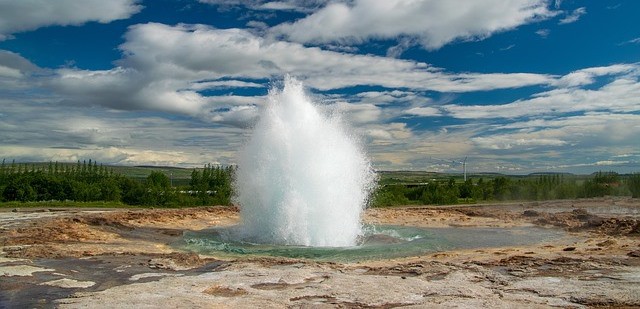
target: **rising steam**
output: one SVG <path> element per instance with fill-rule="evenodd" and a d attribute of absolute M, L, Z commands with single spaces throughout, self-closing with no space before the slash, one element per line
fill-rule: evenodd
<path fill-rule="evenodd" d="M 322 114 L 305 94 L 301 82 L 287 76 L 282 90 L 271 90 L 267 102 L 248 142 L 239 154 L 236 184 L 237 198 L 240 208 L 242 238 L 253 242 L 292 245 L 319 246 L 353 246 L 361 232 L 361 215 L 375 181 L 375 175 L 367 158 L 357 141 L 337 118 Z"/>

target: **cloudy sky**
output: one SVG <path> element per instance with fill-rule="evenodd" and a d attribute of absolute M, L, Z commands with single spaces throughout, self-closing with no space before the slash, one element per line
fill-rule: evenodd
<path fill-rule="evenodd" d="M 0 0 L 0 158 L 19 161 L 70 161 L 92 159 L 105 164 L 199 166 L 205 163 L 235 164 L 235 154 L 246 139 L 270 88 L 282 84 L 283 75 L 290 74 L 304 82 L 309 95 L 324 109 L 340 113 L 361 138 L 377 170 L 460 171 L 460 166 L 451 162 L 468 157 L 469 171 L 515 173 L 562 171 L 584 173 L 605 170 L 640 173 L 640 25 L 637 20 L 640 1 L 630 0 L 421 0 L 293 0 L 271 1 L 249 0 L 82 0 Z"/>

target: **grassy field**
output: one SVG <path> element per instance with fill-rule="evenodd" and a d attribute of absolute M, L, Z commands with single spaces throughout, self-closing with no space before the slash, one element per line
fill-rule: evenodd
<path fill-rule="evenodd" d="M 10 202 L 0 202 L 0 208 L 12 208 L 10 209 L 19 208 L 139 208 L 142 206 L 134 206 L 125 204 L 118 202 L 105 202 L 101 201 L 95 202 L 88 202 L 66 201 L 49 201 L 27 202 L 21 202 L 14 201 Z"/>
<path fill-rule="evenodd" d="M 461 173 L 440 173 L 421 171 L 378 171 L 379 181 L 379 185 L 398 184 L 412 184 L 427 183 L 437 181 L 447 181 L 451 178 L 453 178 L 457 184 L 464 182 L 464 175 Z M 467 173 L 467 179 L 471 179 L 475 182 L 481 178 L 485 181 L 489 181 L 498 177 L 504 177 L 516 180 L 519 179 L 536 179 L 543 175 L 560 175 L 567 180 L 574 180 L 580 183 L 585 180 L 593 177 L 593 175 L 579 175 L 567 173 L 536 173 L 521 175 L 513 175 L 497 173 Z"/>
<path fill-rule="evenodd" d="M 137 179 L 144 179 L 152 172 L 157 171 L 161 172 L 170 177 L 173 183 L 173 186 L 177 186 L 188 185 L 190 180 L 193 169 L 173 167 L 153 166 L 108 166 L 111 168 L 117 173 L 121 174 L 125 176 Z"/>

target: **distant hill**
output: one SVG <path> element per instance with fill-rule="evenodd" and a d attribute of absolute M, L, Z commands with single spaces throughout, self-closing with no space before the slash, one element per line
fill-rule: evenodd
<path fill-rule="evenodd" d="M 575 176 L 575 174 L 564 172 L 538 172 L 534 173 L 527 174 L 530 176 L 534 176 L 557 175 L 574 176 Z"/>

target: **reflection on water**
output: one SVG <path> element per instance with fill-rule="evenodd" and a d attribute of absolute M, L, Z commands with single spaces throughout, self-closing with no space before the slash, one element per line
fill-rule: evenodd
<path fill-rule="evenodd" d="M 359 240 L 359 245 L 350 247 L 313 247 L 270 245 L 253 243 L 249 240 L 237 241 L 233 239 L 242 239 L 236 235 L 237 227 L 218 228 L 194 232 L 186 232 L 181 245 L 184 249 L 204 254 L 213 254 L 225 256 L 239 256 L 248 255 L 275 256 L 330 261 L 357 261 L 405 257 L 446 250 L 498 247 L 525 245 L 551 241 L 562 237 L 566 234 L 560 230 L 531 227 L 501 228 L 422 228 L 403 226 L 368 225 L 364 227 L 365 234 Z"/>

